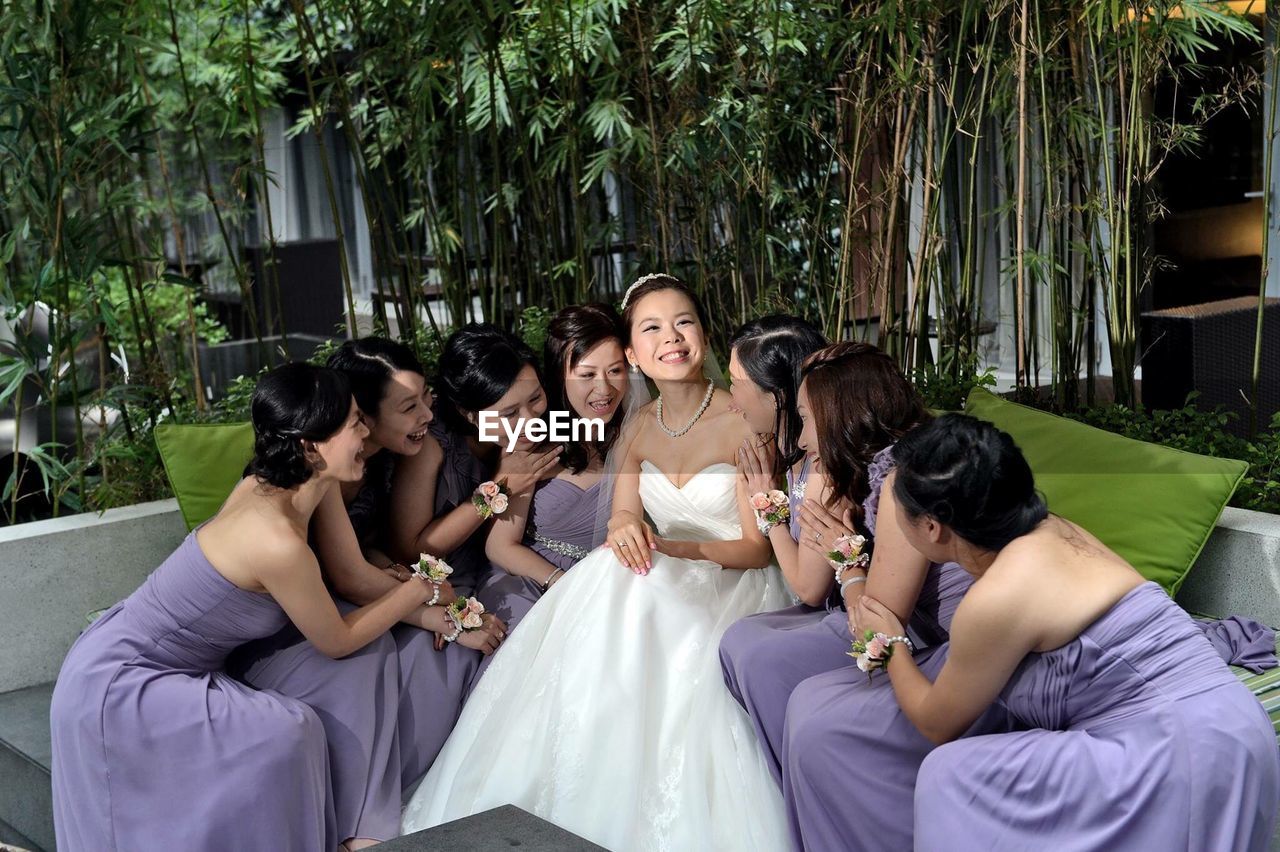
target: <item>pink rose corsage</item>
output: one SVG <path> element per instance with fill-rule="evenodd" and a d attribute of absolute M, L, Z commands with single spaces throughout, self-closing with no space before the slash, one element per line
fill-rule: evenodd
<path fill-rule="evenodd" d="M 828 560 L 835 573 L 836 580 L 839 581 L 843 572 L 849 568 L 860 568 L 865 570 L 869 566 L 870 556 L 863 552 L 866 542 L 865 537 L 857 534 L 848 534 L 838 537 L 833 544 L 832 548 L 826 555 Z"/>
<path fill-rule="evenodd" d="M 474 597 L 460 598 L 448 606 L 446 611 L 455 626 L 454 633 L 444 637 L 447 642 L 454 642 L 462 633 L 477 629 L 483 626 L 482 616 L 485 612 L 485 606 Z"/>
<path fill-rule="evenodd" d="M 487 481 L 480 484 L 472 496 L 472 503 L 481 519 L 487 519 L 495 515 L 501 514 L 508 509 L 510 493 L 504 481 Z"/>
<path fill-rule="evenodd" d="M 770 531 L 774 526 L 788 522 L 790 518 L 790 509 L 788 497 L 783 491 L 775 489 L 767 492 L 758 492 L 750 496 L 749 503 L 756 516 L 757 526 L 763 535 L 768 536 Z"/>
<path fill-rule="evenodd" d="M 885 668 L 892 655 L 894 645 L 901 644 L 905 645 L 909 653 L 913 651 L 913 645 L 907 636 L 888 636 L 868 629 L 862 638 L 853 640 L 848 655 L 854 658 L 860 671 L 868 673 L 869 682 L 875 670 Z"/>

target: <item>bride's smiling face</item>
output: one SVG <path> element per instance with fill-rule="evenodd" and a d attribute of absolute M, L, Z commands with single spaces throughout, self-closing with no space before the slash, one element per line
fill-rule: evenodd
<path fill-rule="evenodd" d="M 701 377 L 706 350 L 705 335 L 694 304 L 684 293 L 674 289 L 667 289 L 648 293 L 635 303 L 630 330 L 630 345 L 626 351 L 628 361 L 654 380 L 683 381 Z"/>

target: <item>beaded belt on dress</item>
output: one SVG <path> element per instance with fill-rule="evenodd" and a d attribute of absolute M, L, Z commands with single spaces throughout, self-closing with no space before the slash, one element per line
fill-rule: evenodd
<path fill-rule="evenodd" d="M 531 535 L 535 542 L 554 552 L 571 558 L 579 561 L 589 555 L 589 550 L 571 543 L 549 538 L 535 531 Z"/>

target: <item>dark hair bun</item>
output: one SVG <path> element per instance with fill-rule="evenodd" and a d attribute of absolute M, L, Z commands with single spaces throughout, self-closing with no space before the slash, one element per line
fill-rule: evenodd
<path fill-rule="evenodd" d="M 251 402 L 251 415 L 255 437 L 254 455 L 246 469 L 246 475 L 256 476 L 261 482 L 280 488 L 293 488 L 309 480 L 314 472 L 304 455 L 303 440 L 324 441 L 331 437 L 345 425 L 350 412 L 352 397 L 348 379 L 338 371 L 296 361 L 271 370 L 259 379 Z"/>
<path fill-rule="evenodd" d="M 1049 513 L 1043 497 L 1036 491 L 1032 470 L 1010 436 L 988 423 L 963 414 L 946 414 L 913 430 L 895 445 L 893 453 L 896 466 L 895 495 L 911 517 L 927 515 L 946 525 L 970 543 L 985 550 L 998 551 L 1015 539 L 1032 531 Z"/>
<path fill-rule="evenodd" d="M 461 412 L 475 412 L 483 410 L 498 400 L 509 390 L 524 366 L 531 366 L 538 371 L 535 355 L 529 347 L 516 336 L 488 323 L 471 323 L 461 327 L 450 336 L 441 355 L 435 388 L 439 402 L 438 413 L 450 431 L 465 433 L 472 430 Z"/>

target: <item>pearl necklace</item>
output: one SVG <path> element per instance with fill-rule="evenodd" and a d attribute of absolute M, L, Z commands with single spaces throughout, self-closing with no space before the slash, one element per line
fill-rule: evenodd
<path fill-rule="evenodd" d="M 714 383 L 709 380 L 706 393 L 699 407 L 687 424 L 677 430 L 670 429 L 663 421 L 663 402 L 661 393 L 656 402 L 656 419 L 659 426 L 669 437 L 677 438 L 687 433 L 699 419 L 708 407 L 714 392 Z"/>

